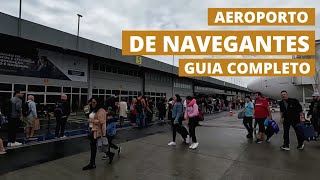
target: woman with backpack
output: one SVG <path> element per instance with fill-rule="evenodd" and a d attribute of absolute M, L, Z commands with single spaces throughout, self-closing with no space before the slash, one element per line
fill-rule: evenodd
<path fill-rule="evenodd" d="M 89 102 L 90 106 L 89 123 L 90 131 L 90 143 L 91 153 L 90 162 L 87 166 L 83 167 L 83 170 L 88 170 L 95 169 L 96 167 L 95 162 L 97 150 L 97 143 L 99 138 L 107 137 L 106 136 L 106 116 L 107 114 L 103 107 L 103 100 L 101 99 L 98 100 L 94 98 L 91 98 Z"/>
<path fill-rule="evenodd" d="M 189 127 L 189 132 L 192 139 L 192 143 L 190 147 L 188 148 L 192 149 L 196 149 L 197 148 L 199 144 L 196 137 L 195 133 L 195 129 L 197 125 L 198 127 L 200 117 L 199 116 L 199 107 L 197 104 L 195 99 L 190 96 L 187 96 L 186 99 L 187 107 L 184 115 L 185 119 L 189 121 L 188 123 Z"/>
<path fill-rule="evenodd" d="M 172 136 L 172 142 L 171 142 L 167 145 L 171 146 L 175 146 L 176 144 L 176 134 L 177 132 L 181 135 L 184 140 L 185 143 L 189 144 L 190 142 L 190 137 L 188 132 L 184 126 L 182 124 L 184 117 L 183 111 L 184 109 L 180 95 L 176 94 L 173 98 L 172 103 L 172 112 L 171 121 L 173 133 Z"/>

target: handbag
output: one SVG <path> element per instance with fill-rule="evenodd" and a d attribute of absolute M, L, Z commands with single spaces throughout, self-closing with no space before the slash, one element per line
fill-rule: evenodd
<path fill-rule="evenodd" d="M 107 137 L 101 137 L 97 139 L 97 147 L 99 152 L 107 153 L 108 151 L 108 141 Z"/>
<path fill-rule="evenodd" d="M 247 107 L 245 107 L 245 108 L 242 112 L 238 113 L 238 119 L 243 119 L 245 116 L 245 111 L 246 109 L 249 105 L 248 103 Z"/>
<path fill-rule="evenodd" d="M 33 119 L 32 125 L 34 129 L 35 130 L 39 130 L 40 128 L 40 122 L 38 118 L 37 117 L 34 121 Z"/>

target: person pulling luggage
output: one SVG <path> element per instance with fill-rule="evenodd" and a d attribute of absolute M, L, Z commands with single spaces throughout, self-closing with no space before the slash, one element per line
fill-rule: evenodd
<path fill-rule="evenodd" d="M 297 137 L 298 143 L 297 149 L 302 150 L 304 147 L 304 138 L 302 132 L 298 130 L 297 124 L 304 121 L 304 117 L 302 107 L 298 100 L 294 98 L 290 98 L 289 99 L 288 94 L 285 90 L 281 92 L 281 96 L 282 100 L 280 103 L 280 107 L 281 121 L 283 123 L 284 133 L 283 137 L 284 139 L 284 143 L 281 147 L 282 150 L 288 151 L 290 150 L 289 143 L 290 145 L 289 138 L 289 134 L 291 125 L 294 129 Z"/>

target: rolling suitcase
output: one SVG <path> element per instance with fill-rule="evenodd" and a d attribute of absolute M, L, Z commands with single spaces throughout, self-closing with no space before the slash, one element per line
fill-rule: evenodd
<path fill-rule="evenodd" d="M 310 122 L 302 122 L 298 124 L 297 124 L 296 128 L 297 127 L 299 131 L 301 131 L 304 136 L 304 139 L 308 141 L 308 142 L 314 140 L 312 141 L 316 141 L 317 139 L 316 134 L 314 128 Z"/>

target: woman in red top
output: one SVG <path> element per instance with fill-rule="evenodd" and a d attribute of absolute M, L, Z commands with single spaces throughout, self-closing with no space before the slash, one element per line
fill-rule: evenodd
<path fill-rule="evenodd" d="M 262 98 L 262 94 L 260 92 L 256 92 L 255 95 L 255 104 L 254 111 L 255 120 L 259 126 L 259 133 L 257 136 L 256 144 L 257 143 L 261 144 L 264 139 L 265 130 L 264 123 L 265 120 L 268 116 L 271 120 L 272 118 L 272 116 L 269 108 L 269 104 L 267 100 L 264 98 Z M 267 142 L 269 142 L 269 139 L 267 139 Z"/>

